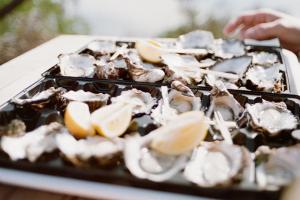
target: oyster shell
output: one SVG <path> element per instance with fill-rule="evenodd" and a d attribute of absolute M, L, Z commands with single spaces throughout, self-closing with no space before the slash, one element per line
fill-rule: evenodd
<path fill-rule="evenodd" d="M 200 65 L 198 61 L 196 60 L 194 56 L 187 55 L 171 54 L 164 54 L 160 57 L 162 57 L 163 63 L 167 65 L 168 69 L 169 75 L 171 78 L 171 80 L 175 80 L 180 79 L 189 84 L 193 82 L 199 83 L 202 79 L 202 74 L 201 74 L 199 69 Z"/>
<path fill-rule="evenodd" d="M 218 77 L 212 74 L 208 74 L 205 76 L 205 80 L 206 82 L 209 86 L 214 87 L 214 86 L 217 82 L 222 81 L 224 84 L 227 90 L 228 89 L 237 89 L 239 88 L 236 83 L 239 80 L 232 79 L 228 80 L 230 79 L 226 79 L 224 78 Z"/>
<path fill-rule="evenodd" d="M 150 93 L 141 91 L 142 90 L 133 89 L 125 91 L 122 91 L 120 95 L 116 97 L 111 98 L 111 102 L 114 103 L 121 102 L 131 104 L 134 106 L 133 109 L 133 114 L 144 113 L 149 114 L 152 108 L 156 103 L 156 98 L 152 97 Z"/>
<path fill-rule="evenodd" d="M 117 47 L 115 41 L 103 40 L 104 41 L 98 40 L 97 40 L 88 44 L 87 49 L 91 50 L 96 56 L 101 55 L 110 54 L 115 52 Z"/>
<path fill-rule="evenodd" d="M 88 104 L 91 111 L 93 111 L 105 105 L 107 105 L 108 100 L 110 96 L 109 94 L 105 94 L 101 93 L 96 94 L 91 92 L 87 92 L 82 90 L 77 90 L 79 91 L 69 91 L 63 94 L 62 97 L 63 98 L 68 102 L 73 101 L 78 101 L 83 102 Z"/>
<path fill-rule="evenodd" d="M 279 61 L 278 56 L 276 54 L 262 51 L 260 52 L 253 52 L 248 54 L 253 57 L 252 62 L 252 63 L 256 65 L 267 66 L 271 66 Z"/>
<path fill-rule="evenodd" d="M 96 74 L 99 79 L 114 79 L 125 78 L 127 74 L 127 65 L 124 58 L 121 57 L 123 56 L 119 56 L 115 59 L 110 61 L 110 57 L 101 57 L 101 59 L 96 61 Z"/>
<path fill-rule="evenodd" d="M 81 166 L 88 165 L 90 161 L 94 160 L 101 166 L 110 166 L 114 164 L 119 161 L 123 147 L 123 142 L 120 138 L 116 138 L 112 140 L 109 140 L 103 137 L 99 136 L 95 136 L 84 139 L 76 140 L 70 133 L 66 133 L 56 135 L 55 139 L 57 146 L 60 151 L 65 157 L 67 159 L 72 163 L 77 166 Z"/>
<path fill-rule="evenodd" d="M 147 63 L 142 62 L 142 61 L 139 57 L 136 51 L 130 51 L 126 57 L 125 56 L 125 61 L 126 61 L 129 74 L 134 81 L 141 82 L 148 82 L 153 83 L 159 81 L 160 81 L 164 78 L 165 74 L 163 70 L 159 68 L 154 66 L 153 64 Z"/>
<path fill-rule="evenodd" d="M 0 126 L 0 136 L 4 135 L 9 136 L 20 136 L 24 135 L 26 130 L 26 126 L 23 121 L 16 119 L 14 120 L 13 120 L 6 126 Z"/>
<path fill-rule="evenodd" d="M 250 153 L 243 147 L 238 146 L 234 145 L 230 145 L 225 143 L 203 143 L 201 146 L 195 149 L 192 156 L 190 161 L 187 164 L 184 170 L 184 175 L 186 179 L 200 186 L 205 187 L 211 187 L 219 185 L 227 185 L 231 183 L 235 180 L 240 180 L 244 179 L 244 181 L 249 183 L 253 183 L 254 179 L 254 164 L 250 156 Z"/>
<path fill-rule="evenodd" d="M 178 45 L 183 48 L 185 49 L 202 48 L 211 48 L 214 42 L 214 37 L 212 33 L 207 31 L 197 30 L 196 30 L 180 36 L 178 39 Z"/>
<path fill-rule="evenodd" d="M 230 40 L 216 39 L 213 48 L 215 56 L 225 59 L 229 59 L 235 57 L 239 57 L 245 55 L 245 47 L 241 41 L 237 40 Z"/>
<path fill-rule="evenodd" d="M 281 79 L 282 75 L 280 72 L 281 64 L 274 64 L 273 66 L 269 67 L 267 67 L 256 65 L 250 68 L 249 69 L 246 73 L 246 79 L 247 85 L 245 86 L 249 85 L 250 88 L 255 87 L 257 91 L 258 90 L 261 90 L 269 92 L 271 91 L 280 92 L 282 89 Z"/>
<path fill-rule="evenodd" d="M 264 101 L 261 103 L 256 103 L 252 105 L 250 104 L 246 104 L 246 110 L 250 117 L 250 124 L 253 129 L 261 131 L 266 132 L 271 136 L 275 136 L 281 132 L 285 130 L 291 130 L 296 128 L 298 124 L 298 122 L 294 115 L 292 114 L 290 110 L 288 110 L 286 104 L 283 102 L 278 103 L 272 102 Z"/>
<path fill-rule="evenodd" d="M 94 57 L 90 55 L 86 54 L 83 54 L 71 53 L 69 54 L 63 54 L 59 55 L 59 61 L 58 66 L 60 67 L 60 71 L 61 75 L 65 76 L 82 77 L 91 77 L 94 75 L 95 71 L 95 65 L 96 61 Z"/>
<path fill-rule="evenodd" d="M 47 105 L 54 99 L 56 100 L 56 98 L 60 95 L 65 92 L 65 89 L 61 88 L 57 88 L 51 87 L 50 88 L 41 92 L 40 92 L 29 98 L 15 98 L 11 100 L 14 103 L 18 105 L 24 106 L 29 105 L 36 108 L 43 108 Z"/>
<path fill-rule="evenodd" d="M 34 162 L 45 152 L 49 153 L 54 151 L 57 148 L 55 140 L 55 135 L 64 132 L 65 128 L 59 123 L 54 122 L 50 124 L 42 126 L 30 132 L 29 132 L 22 136 L 3 136 L 1 140 L 1 147 L 4 152 L 8 154 L 11 160 L 18 160 L 27 158 L 29 161 Z"/>
<path fill-rule="evenodd" d="M 207 59 L 200 60 L 199 65 L 200 68 L 207 68 L 211 67 L 215 65 L 217 61 L 209 58 L 205 58 Z"/>
<path fill-rule="evenodd" d="M 283 147 L 276 149 L 269 149 L 268 147 L 262 146 L 257 150 L 256 154 L 257 154 L 256 158 L 259 163 L 256 169 L 256 177 L 258 185 L 263 188 L 273 188 L 277 189 L 282 186 L 286 185 L 290 183 L 295 179 L 300 177 L 300 146 L 298 143 L 297 145 L 288 147 Z"/>
<path fill-rule="evenodd" d="M 234 121 L 238 120 L 241 115 L 244 111 L 244 109 L 240 104 L 233 96 L 233 95 L 228 92 L 224 84 L 223 83 L 218 81 L 215 86 L 211 91 L 211 104 L 207 113 L 208 116 L 212 116 L 214 112 L 219 111 L 225 121 Z"/>
<path fill-rule="evenodd" d="M 155 135 L 151 134 L 151 133 L 143 137 L 137 136 L 138 135 L 127 137 L 125 140 L 124 157 L 126 166 L 133 175 L 139 178 L 144 179 L 148 179 L 157 182 L 161 182 L 169 179 L 182 170 L 187 160 L 188 156 L 186 155 L 173 156 L 161 154 L 149 148 L 150 143 Z"/>

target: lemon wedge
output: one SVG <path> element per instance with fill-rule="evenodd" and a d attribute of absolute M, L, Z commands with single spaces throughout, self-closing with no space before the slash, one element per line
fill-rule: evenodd
<path fill-rule="evenodd" d="M 204 140 L 207 134 L 207 131 L 209 126 L 203 112 L 199 111 L 191 111 L 182 114 L 175 118 L 166 125 L 159 128 L 155 130 L 149 134 L 154 134 L 153 140 L 150 145 L 153 149 L 161 153 L 169 155 L 179 155 L 187 152 L 193 149 L 198 146 L 200 142 Z"/>
<path fill-rule="evenodd" d="M 91 118 L 92 124 L 93 126 L 99 134 L 103 135 L 104 137 L 111 138 L 117 137 L 121 135 L 126 131 L 130 124 L 132 112 L 132 105 L 121 103 L 115 103 L 117 104 L 112 104 L 101 108 L 97 110 L 92 113 Z"/>
<path fill-rule="evenodd" d="M 81 102 L 71 101 L 67 106 L 66 111 L 64 117 L 64 121 L 66 126 L 70 133 L 74 135 L 76 137 L 81 138 L 95 134 L 95 131 L 91 123 L 91 118 L 89 108 L 87 104 Z"/>
<path fill-rule="evenodd" d="M 157 42 L 153 40 L 139 40 L 138 42 L 137 40 L 135 47 L 137 50 L 140 56 L 146 61 L 153 63 L 157 63 L 161 62 L 161 58 L 162 50 L 161 45 Z"/>

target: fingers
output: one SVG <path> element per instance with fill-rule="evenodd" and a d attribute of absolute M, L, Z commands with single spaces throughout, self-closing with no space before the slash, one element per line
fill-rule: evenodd
<path fill-rule="evenodd" d="M 281 27 L 277 20 L 273 22 L 265 23 L 264 23 L 254 26 L 246 30 L 241 34 L 241 38 L 243 39 L 248 38 L 259 40 L 263 40 L 279 37 L 281 33 Z"/>
<path fill-rule="evenodd" d="M 225 35 L 227 35 L 233 32 L 239 28 L 241 26 L 247 27 L 249 28 L 259 24 L 273 21 L 279 18 L 280 18 L 280 14 L 274 11 L 267 10 L 263 9 L 265 10 L 253 11 L 249 12 L 244 14 L 240 16 L 236 19 L 232 21 L 226 26 L 225 27 L 223 31 Z"/>

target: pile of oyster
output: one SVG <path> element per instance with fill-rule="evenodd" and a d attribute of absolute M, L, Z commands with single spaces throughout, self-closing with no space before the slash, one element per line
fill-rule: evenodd
<path fill-rule="evenodd" d="M 250 46 L 246 46 L 241 40 L 233 40 L 215 39 L 211 32 L 197 30 L 183 35 L 173 40 L 158 40 L 146 39 L 136 41 L 134 46 L 114 41 L 94 41 L 88 45 L 86 50 L 81 53 L 63 54 L 59 56 L 59 62 L 60 74 L 64 76 L 83 77 L 91 77 L 96 79 L 125 80 L 129 80 L 138 82 L 157 83 L 170 83 L 175 80 L 179 80 L 186 85 L 193 85 L 191 86 L 204 85 L 213 86 L 219 80 L 223 81 L 228 89 L 245 89 L 257 91 L 274 92 L 279 93 L 287 90 L 287 86 L 285 80 L 285 67 L 281 61 L 280 52 L 275 48 L 270 48 L 266 49 Z"/>
<path fill-rule="evenodd" d="M 300 177 L 299 114 L 300 104 L 291 100 L 277 102 L 261 99 L 253 101 L 244 96 L 230 94 L 227 89 L 228 83 L 208 76 L 215 76 L 207 73 L 206 78 L 214 82 L 213 89 L 209 92 L 195 90 L 187 87 L 182 79 L 192 80 L 196 72 L 187 73 L 182 77 L 176 77 L 170 88 L 163 86 L 159 88 L 151 86 L 146 89 L 117 85 L 118 89 L 115 95 L 104 93 L 96 93 L 80 90 L 74 91 L 59 87 L 53 87 L 39 92 L 34 95 L 14 99 L 10 102 L 16 109 L 25 108 L 34 112 L 43 113 L 39 116 L 45 119 L 42 125 L 33 130 L 26 131 L 26 121 L 22 122 L 22 118 L 14 120 L 6 126 L 0 127 L 1 139 L 1 149 L 14 161 L 24 159 L 32 162 L 41 161 L 46 154 L 53 154 L 76 166 L 91 166 L 104 167 L 109 170 L 120 165 L 125 165 L 132 175 L 138 178 L 159 182 L 176 179 L 178 176 L 202 187 L 229 186 L 236 185 L 253 188 L 274 189 L 288 184 L 296 178 Z M 115 115 L 123 109 L 106 110 L 113 105 L 119 105 L 130 106 L 130 121 L 124 131 L 114 136 L 106 134 L 73 134 L 73 130 L 65 123 L 67 116 L 66 111 L 72 102 L 81 102 L 89 112 L 111 113 L 107 116 Z M 208 66 L 211 61 L 207 60 L 201 64 L 207 63 L 204 68 L 224 69 L 222 66 L 232 66 L 236 62 L 245 63 L 245 68 L 235 72 L 239 76 L 251 73 L 257 68 L 269 69 L 275 67 L 278 58 L 270 54 L 253 52 L 251 56 L 243 56 L 244 52 L 240 43 L 229 43 L 218 41 L 217 46 L 211 46 L 211 42 L 204 43 L 203 39 L 197 38 L 200 34 L 207 39 L 212 38 L 201 32 L 195 32 L 179 38 L 180 44 L 185 48 L 204 47 L 211 49 L 218 49 L 218 56 L 229 60 Z M 176 64 L 187 62 L 191 64 L 200 63 L 197 58 L 190 55 L 166 54 L 161 58 L 174 69 L 174 77 L 178 75 L 176 70 L 182 71 L 184 67 Z M 138 55 L 136 51 L 130 50 L 125 58 L 125 62 L 136 69 L 144 69 L 145 65 Z M 94 54 L 101 57 L 109 52 L 114 52 L 116 47 L 106 44 L 105 49 L 93 44 L 90 49 L 98 52 Z M 149 73 L 160 73 L 161 68 L 148 67 Z M 84 110 L 79 110 L 83 120 Z M 78 126 L 77 129 L 84 130 L 85 127 Z M 174 65 L 170 62 L 178 59 Z M 255 67 L 249 64 L 255 62 Z M 49 109 L 55 111 L 49 113 Z"/>

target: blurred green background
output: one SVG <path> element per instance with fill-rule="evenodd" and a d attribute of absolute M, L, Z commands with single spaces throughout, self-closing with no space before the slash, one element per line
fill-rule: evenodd
<path fill-rule="evenodd" d="M 181 34 L 198 28 L 212 31 L 216 37 L 223 37 L 222 30 L 225 24 L 231 19 L 243 11 L 248 10 L 266 7 L 283 11 L 295 15 L 300 15 L 300 5 L 297 0 L 246 0 L 242 1 L 236 0 L 0 0 L 0 64 L 5 62 L 38 45 L 60 34 L 84 34 L 103 35 L 122 36 L 155 37 L 176 37 Z"/>

